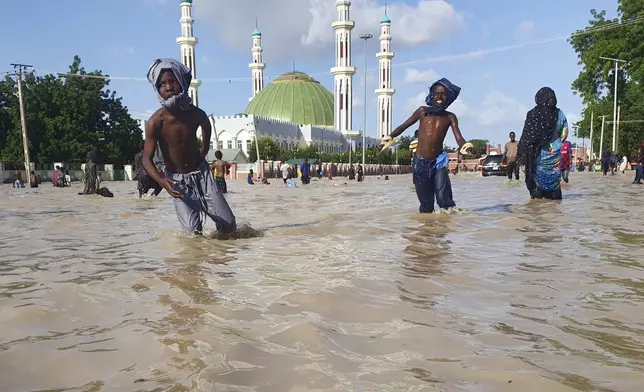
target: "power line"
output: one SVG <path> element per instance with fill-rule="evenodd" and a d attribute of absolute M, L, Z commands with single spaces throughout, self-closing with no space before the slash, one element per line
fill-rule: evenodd
<path fill-rule="evenodd" d="M 565 35 L 551 37 L 543 39 L 528 41 L 521 43 L 486 49 L 451 55 L 446 55 L 421 59 L 398 63 L 393 63 L 391 67 L 399 67 L 420 64 L 480 57 L 488 54 L 497 53 L 523 48 L 529 46 L 548 43 L 568 39 L 579 36 L 616 29 L 630 25 L 639 23 L 644 21 L 644 15 L 624 22 L 617 22 L 611 23 L 601 26 L 593 27 Z M 40 71 L 44 73 L 52 74 L 64 77 L 77 77 L 99 79 L 119 80 L 142 81 L 148 82 L 147 78 L 139 77 L 106 76 L 90 75 L 83 75 L 57 72 L 47 71 Z M 220 77 L 218 78 L 209 78 L 201 79 L 202 82 L 212 82 L 229 83 L 243 81 L 251 81 L 253 77 Z M 318 75 L 329 75 L 329 70 L 310 73 L 307 73 L 311 76 Z M 366 72 L 377 72 L 378 68 L 366 69 Z M 270 76 L 265 79 L 273 79 L 278 76 Z"/>
<path fill-rule="evenodd" d="M 617 120 L 616 122 L 619 124 L 626 123 L 644 123 L 644 120 Z M 606 123 L 613 123 L 613 121 L 606 121 Z"/>

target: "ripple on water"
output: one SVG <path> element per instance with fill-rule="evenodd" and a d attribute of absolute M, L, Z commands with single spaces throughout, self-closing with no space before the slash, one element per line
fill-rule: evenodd
<path fill-rule="evenodd" d="M 398 391 L 639 391 L 644 383 L 644 268 L 642 258 L 641 206 L 627 176 L 602 177 L 593 173 L 573 173 L 560 202 L 529 200 L 522 184 L 464 174 L 452 178 L 459 210 L 450 214 L 419 215 L 410 176 L 392 176 L 390 182 L 369 178 L 363 183 L 315 180 L 308 186 L 287 190 L 276 181 L 267 186 L 230 182 L 228 200 L 244 226 L 233 238 L 221 238 L 210 223 L 203 238 L 180 235 L 171 200 L 164 194 L 157 199 L 136 199 L 133 183 L 106 183 L 117 197 L 110 199 L 77 196 L 77 189 L 15 189 L 2 185 L 3 206 L 0 229 L 0 391 L 53 390 L 282 391 L 295 390 L 338 391 L 357 390 Z"/>

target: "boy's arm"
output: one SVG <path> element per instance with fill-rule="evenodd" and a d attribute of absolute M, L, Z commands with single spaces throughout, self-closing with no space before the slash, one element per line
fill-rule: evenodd
<path fill-rule="evenodd" d="M 420 119 L 420 114 L 424 111 L 423 107 L 419 107 L 408 119 L 394 130 L 389 136 L 389 137 L 393 139 L 401 134 Z"/>
<path fill-rule="evenodd" d="M 162 123 L 160 119 L 156 116 L 154 114 L 146 124 L 144 147 L 143 151 L 142 164 L 145 170 L 150 176 L 153 179 L 160 185 L 164 183 L 156 166 L 154 165 L 152 160 L 156 150 L 158 139 L 158 135 L 161 129 Z"/>
<path fill-rule="evenodd" d="M 450 113 L 449 117 L 451 121 L 451 127 L 459 148 L 460 149 L 466 142 L 461 133 L 460 129 L 458 125 L 458 120 L 455 114 L 451 113 Z"/>
<path fill-rule="evenodd" d="M 204 111 L 200 109 L 200 119 L 199 123 L 202 131 L 202 145 L 200 150 L 201 156 L 205 159 L 206 156 L 210 148 L 210 144 L 212 132 L 213 128 L 208 117 Z"/>

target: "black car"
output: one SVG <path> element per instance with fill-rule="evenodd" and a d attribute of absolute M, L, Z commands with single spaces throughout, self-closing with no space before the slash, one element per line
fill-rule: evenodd
<path fill-rule="evenodd" d="M 507 176 L 507 165 L 502 162 L 502 155 L 488 155 L 483 161 L 481 168 L 482 176 L 486 177 L 487 176 L 495 175 L 500 176 Z"/>

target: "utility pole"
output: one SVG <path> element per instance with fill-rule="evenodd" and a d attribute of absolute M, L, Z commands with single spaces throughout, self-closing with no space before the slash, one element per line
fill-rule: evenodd
<path fill-rule="evenodd" d="M 24 109 L 22 89 L 22 78 L 24 71 L 29 68 L 33 68 L 33 65 L 19 64 L 9 64 L 14 67 L 17 71 L 17 78 L 18 92 L 21 126 L 23 141 L 24 157 L 25 161 L 26 175 L 26 181 L 28 182 L 30 178 L 30 174 L 31 170 L 29 154 L 27 130 Z"/>
<path fill-rule="evenodd" d="M 605 115 L 602 116 L 602 124 L 600 136 L 600 156 L 603 156 L 603 141 L 604 133 Z"/>
<path fill-rule="evenodd" d="M 620 62 L 625 64 L 626 60 L 619 59 L 606 57 L 600 57 L 600 59 L 613 61 L 615 62 L 614 73 L 614 97 L 613 120 L 613 130 L 612 147 L 612 151 L 615 151 L 616 147 L 616 141 L 617 119 L 617 103 L 618 81 L 618 67 Z"/>
<path fill-rule="evenodd" d="M 621 104 L 617 109 L 617 117 L 616 134 L 616 138 L 617 140 L 616 145 L 616 149 L 613 150 L 617 152 L 617 151 L 619 148 L 619 134 L 620 130 L 619 130 L 621 111 Z"/>
<path fill-rule="evenodd" d="M 590 134 L 590 138 L 589 155 L 589 162 L 594 159 L 593 156 L 593 128 L 594 116 L 594 112 L 591 112 Z"/>
<path fill-rule="evenodd" d="M 363 108 L 364 112 L 363 117 L 363 140 L 362 151 L 363 155 L 362 160 L 363 170 L 365 170 L 366 146 L 366 136 L 367 106 L 367 60 L 368 44 L 368 40 L 372 38 L 372 34 L 360 34 L 359 38 L 365 40 L 365 51 L 364 78 L 364 101 Z"/>

